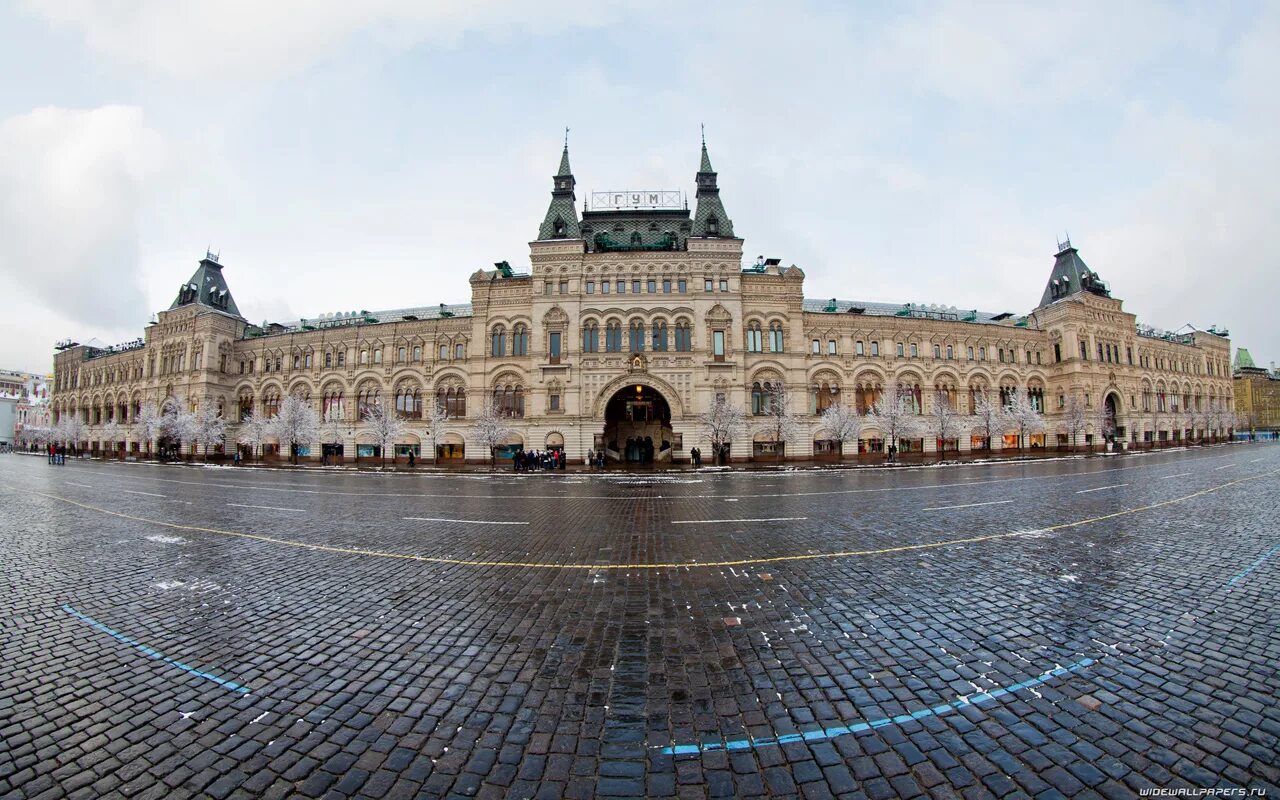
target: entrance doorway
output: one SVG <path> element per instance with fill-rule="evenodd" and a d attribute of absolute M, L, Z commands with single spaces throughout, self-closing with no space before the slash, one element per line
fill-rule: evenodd
<path fill-rule="evenodd" d="M 673 436 L 670 406 L 660 392 L 644 384 L 635 384 L 619 389 L 606 404 L 604 435 L 598 445 L 604 448 L 608 460 L 633 464 L 641 464 L 671 461 Z"/>
<path fill-rule="evenodd" d="M 1105 450 L 1114 441 L 1117 435 L 1117 396 L 1113 393 L 1107 393 L 1104 402 L 1104 412 L 1102 422 L 1101 438 Z"/>

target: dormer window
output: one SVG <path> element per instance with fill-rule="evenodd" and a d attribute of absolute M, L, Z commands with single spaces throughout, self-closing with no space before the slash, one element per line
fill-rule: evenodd
<path fill-rule="evenodd" d="M 718 234 L 718 218 L 715 216 L 710 216 L 707 221 L 707 233 L 714 236 Z"/>
<path fill-rule="evenodd" d="M 554 224 L 554 232 L 556 236 L 564 236 L 566 227 L 564 220 L 558 216 Z"/>

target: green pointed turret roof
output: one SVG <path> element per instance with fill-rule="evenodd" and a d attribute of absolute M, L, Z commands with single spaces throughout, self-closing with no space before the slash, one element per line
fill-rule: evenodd
<path fill-rule="evenodd" d="M 576 207 L 575 180 L 570 166 L 567 140 L 566 140 L 557 174 L 553 178 L 552 198 L 538 233 L 538 240 L 581 238 L 581 229 Z"/>
<path fill-rule="evenodd" d="M 200 305 L 238 317 L 242 317 L 230 292 L 222 272 L 222 266 L 213 253 L 207 253 L 205 258 L 200 261 L 197 269 L 190 279 L 180 287 L 176 298 L 169 310 L 189 305 Z"/>
<path fill-rule="evenodd" d="M 1248 350 L 1244 348 L 1238 348 L 1234 364 L 1234 369 L 1256 369 L 1256 365 Z"/>
<path fill-rule="evenodd" d="M 1110 297 L 1109 287 L 1097 274 L 1090 269 L 1080 257 L 1076 248 L 1068 240 L 1059 244 L 1059 249 L 1039 307 L 1046 306 L 1060 299 L 1086 291 L 1101 296 Z"/>
<path fill-rule="evenodd" d="M 696 178 L 696 205 L 691 235 L 695 237 L 711 237 L 734 238 L 732 222 L 725 210 L 719 195 L 716 172 L 712 168 L 704 136 L 702 144 L 700 166 Z"/>

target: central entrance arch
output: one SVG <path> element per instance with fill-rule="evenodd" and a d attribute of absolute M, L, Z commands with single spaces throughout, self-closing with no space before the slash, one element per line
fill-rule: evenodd
<path fill-rule="evenodd" d="M 670 404 L 661 392 L 642 381 L 621 387 L 610 396 L 604 407 L 605 426 L 602 445 L 609 460 L 637 464 L 671 461 L 673 433 L 671 425 L 672 414 Z"/>

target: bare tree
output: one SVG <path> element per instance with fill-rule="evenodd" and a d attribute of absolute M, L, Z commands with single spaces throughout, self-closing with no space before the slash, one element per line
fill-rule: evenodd
<path fill-rule="evenodd" d="M 708 411 L 700 414 L 698 420 L 710 444 L 715 463 L 720 463 L 722 449 L 733 441 L 734 437 L 743 429 L 745 422 L 745 414 L 742 407 L 722 397 L 717 397 Z"/>
<path fill-rule="evenodd" d="M 271 419 L 248 411 L 240 422 L 237 439 L 237 443 L 250 448 L 250 457 L 255 458 L 259 453 L 263 444 L 271 434 Z"/>
<path fill-rule="evenodd" d="M 480 413 L 475 417 L 472 428 L 476 439 L 489 455 L 491 465 L 495 464 L 495 449 L 506 442 L 516 432 L 511 426 L 508 419 L 491 400 L 486 399 Z"/>
<path fill-rule="evenodd" d="M 855 453 L 863 422 L 862 418 L 855 409 L 842 403 L 837 402 L 824 410 L 820 416 L 823 427 L 829 431 L 834 439 L 843 445 L 849 442 L 854 442 Z"/>
<path fill-rule="evenodd" d="M 363 412 L 363 421 L 367 428 L 370 435 L 378 442 L 382 456 L 382 465 L 385 469 L 386 453 L 388 448 L 394 445 L 395 441 L 403 436 L 406 430 L 406 426 L 403 420 L 399 417 L 394 408 L 388 400 L 383 399 L 368 406 Z"/>
<path fill-rule="evenodd" d="M 283 399 L 278 412 L 270 422 L 270 429 L 281 446 L 288 446 L 291 462 L 297 465 L 297 450 L 299 446 L 312 444 L 319 437 L 319 417 L 312 404 L 300 395 L 292 394 Z"/>
<path fill-rule="evenodd" d="M 219 415 L 215 409 L 207 405 L 199 409 L 195 416 L 194 441 L 200 445 L 207 463 L 210 450 L 224 443 L 225 438 L 225 420 Z"/>
<path fill-rule="evenodd" d="M 898 393 L 890 400 L 882 399 L 877 401 L 868 415 L 869 421 L 884 435 L 887 447 L 896 450 L 898 441 L 903 438 L 916 438 L 922 431 L 922 419 L 916 412 L 915 405 L 907 395 Z"/>
<path fill-rule="evenodd" d="M 345 415 L 339 405 L 334 404 L 325 412 L 322 425 L 323 432 L 322 437 L 322 444 L 337 445 L 343 443 L 343 429 L 346 423 Z"/>
<path fill-rule="evenodd" d="M 1030 434 L 1043 433 L 1045 429 L 1045 423 L 1043 415 L 1034 406 L 1027 391 L 1020 389 L 1012 391 L 1007 412 L 1011 424 L 1018 432 L 1019 449 L 1024 448 L 1024 438 Z"/>
<path fill-rule="evenodd" d="M 145 401 L 136 415 L 133 429 L 135 438 L 140 442 L 145 444 L 148 454 L 152 452 L 154 446 L 162 435 L 162 416 L 159 408 L 154 401 Z"/>
<path fill-rule="evenodd" d="M 1075 451 L 1078 441 L 1078 437 L 1085 432 L 1088 422 L 1088 410 L 1080 395 L 1073 393 L 1067 397 L 1063 415 L 1063 424 L 1070 439 L 1072 450 Z"/>
<path fill-rule="evenodd" d="M 767 420 L 763 427 L 772 437 L 774 444 L 782 443 L 782 449 L 775 448 L 776 457 L 779 462 L 783 457 L 787 442 L 798 438 L 800 434 L 800 425 L 796 416 L 789 407 L 787 390 L 781 382 L 776 382 L 769 394 L 765 416 Z"/>
<path fill-rule="evenodd" d="M 945 458 L 946 442 L 957 437 L 962 426 L 963 416 L 952 404 L 950 394 L 939 390 L 934 394 L 932 406 L 926 422 L 928 432 L 939 442 L 939 458 Z"/>
<path fill-rule="evenodd" d="M 1098 438 L 1101 441 L 1104 451 L 1107 440 L 1114 435 L 1116 430 L 1114 420 L 1108 413 L 1105 401 L 1097 406 L 1094 413 L 1094 425 Z"/>
<path fill-rule="evenodd" d="M 1008 415 L 1003 405 L 993 398 L 991 392 L 984 390 L 976 392 L 972 420 L 972 430 L 982 436 L 985 440 L 987 449 L 990 450 L 992 440 L 997 434 L 1001 434 L 1010 423 Z"/>
<path fill-rule="evenodd" d="M 433 462 L 437 460 L 437 447 L 443 440 L 446 425 L 449 419 L 446 407 L 432 398 L 428 398 L 425 411 L 426 415 L 424 420 L 427 424 L 426 439 L 430 448 L 431 457 Z"/>

